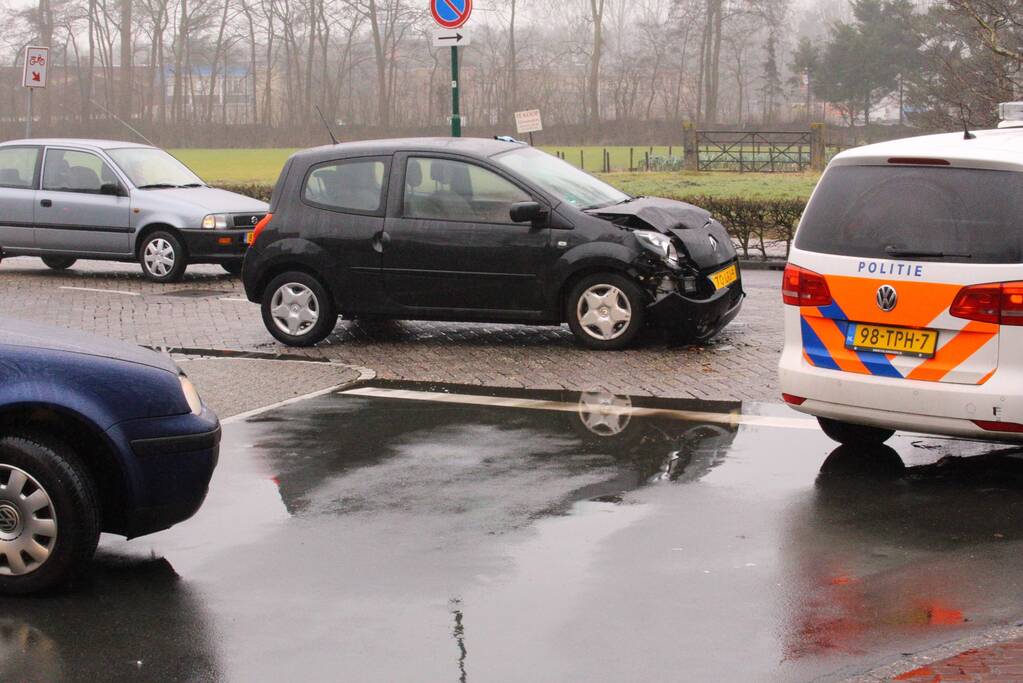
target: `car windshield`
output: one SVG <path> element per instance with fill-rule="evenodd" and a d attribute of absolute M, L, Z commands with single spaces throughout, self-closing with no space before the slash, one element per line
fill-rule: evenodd
<path fill-rule="evenodd" d="M 589 209 L 600 208 L 627 201 L 630 196 L 578 169 L 566 162 L 532 147 L 521 147 L 495 156 L 494 161 L 539 186 L 558 198 L 580 209 Z"/>
<path fill-rule="evenodd" d="M 163 150 L 142 147 L 138 148 L 124 148 L 108 150 L 109 155 L 137 188 L 195 187 L 204 185 L 203 181 L 179 161 Z"/>

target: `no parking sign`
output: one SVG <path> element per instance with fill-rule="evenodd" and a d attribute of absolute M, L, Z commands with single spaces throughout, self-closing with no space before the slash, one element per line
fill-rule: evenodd
<path fill-rule="evenodd" d="M 442 28 L 452 29 L 460 27 L 469 19 L 472 9 L 472 0 L 431 0 L 431 11 L 434 19 Z"/>

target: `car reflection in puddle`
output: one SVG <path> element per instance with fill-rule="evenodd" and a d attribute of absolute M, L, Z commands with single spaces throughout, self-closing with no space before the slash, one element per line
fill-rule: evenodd
<path fill-rule="evenodd" d="M 1023 450 L 990 445 L 938 441 L 913 444 L 939 455 L 940 459 L 906 467 L 900 454 L 890 447 L 837 447 L 825 460 L 816 481 L 814 498 L 792 529 L 789 557 L 797 562 L 792 593 L 798 597 L 785 644 L 785 657 L 795 659 L 814 655 L 867 653 L 893 638 L 918 636 L 925 632 L 963 626 L 989 626 L 1014 620 L 1023 596 L 1023 578 L 1017 561 L 1023 526 Z M 975 454 L 960 456 L 943 454 L 957 446 L 972 449 Z"/>
<path fill-rule="evenodd" d="M 119 557 L 100 551 L 93 572 L 75 591 L 20 599 L 3 599 L 0 615 L 0 681 L 27 683 L 58 683 L 66 681 L 180 681 L 217 680 L 219 668 L 213 638 L 200 600 L 164 559 Z"/>

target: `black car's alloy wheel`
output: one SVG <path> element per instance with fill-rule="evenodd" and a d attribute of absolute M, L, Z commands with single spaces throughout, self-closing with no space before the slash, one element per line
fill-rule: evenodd
<path fill-rule="evenodd" d="M 95 552 L 100 532 L 100 512 L 95 486 L 71 449 L 61 442 L 32 434 L 3 436 L 0 440 L 0 594 L 16 595 L 41 591 L 66 582 L 85 567 Z"/>
<path fill-rule="evenodd" d="M 895 434 L 893 430 L 849 423 L 823 417 L 818 417 L 818 421 L 821 428 L 828 437 L 842 444 L 857 445 L 878 445 L 882 444 Z"/>
<path fill-rule="evenodd" d="M 286 345 L 300 347 L 310 346 L 326 338 L 337 324 L 337 314 L 331 296 L 322 283 L 312 275 L 302 272 L 288 272 L 275 277 L 266 288 L 262 297 L 261 310 L 265 326 L 274 337 Z"/>
<path fill-rule="evenodd" d="M 58 271 L 62 271 L 68 269 L 76 263 L 77 259 L 69 257 L 52 256 L 42 258 L 43 263 L 49 268 Z"/>
<path fill-rule="evenodd" d="M 157 231 L 148 235 L 140 247 L 138 257 L 145 276 L 152 281 L 161 282 L 175 282 L 181 279 L 187 266 L 187 256 L 181 242 L 178 237 L 170 232 L 162 231 Z"/>
<path fill-rule="evenodd" d="M 589 348 L 601 350 L 613 350 L 625 348 L 631 343 L 642 328 L 645 316 L 645 302 L 642 290 L 629 278 L 613 273 L 596 273 L 582 278 L 572 289 L 566 305 L 566 316 L 572 331 L 581 344 Z"/>

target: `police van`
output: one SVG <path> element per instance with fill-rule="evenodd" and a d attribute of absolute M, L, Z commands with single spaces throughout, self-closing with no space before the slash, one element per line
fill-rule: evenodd
<path fill-rule="evenodd" d="M 817 417 L 825 434 L 842 443 L 883 443 L 897 430 L 1008 441 L 1023 441 L 1023 103 L 1009 103 L 1000 108 L 1009 119 L 995 130 L 923 136 L 860 147 L 837 155 L 825 171 L 803 215 L 783 278 L 785 342 L 779 369 L 783 399 L 795 409 Z"/>

